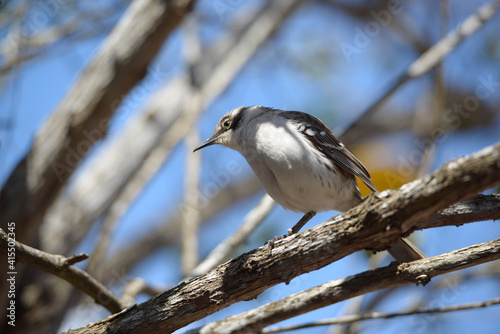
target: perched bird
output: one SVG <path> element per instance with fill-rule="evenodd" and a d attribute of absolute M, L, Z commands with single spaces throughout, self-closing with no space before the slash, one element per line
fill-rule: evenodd
<path fill-rule="evenodd" d="M 244 156 L 268 194 L 285 209 L 305 213 L 304 217 L 290 230 L 289 234 L 297 233 L 317 212 L 334 210 L 344 212 L 361 203 L 362 199 L 355 176 L 359 177 L 373 192 L 377 191 L 367 170 L 357 157 L 344 146 L 321 120 L 309 114 L 296 111 L 286 111 L 260 106 L 236 108 L 221 118 L 211 137 L 196 147 L 193 152 L 213 144 L 219 144 L 235 150 Z M 389 252 L 399 262 L 407 262 L 423 258 L 426 256 L 406 239 L 401 239 L 391 246 Z"/>

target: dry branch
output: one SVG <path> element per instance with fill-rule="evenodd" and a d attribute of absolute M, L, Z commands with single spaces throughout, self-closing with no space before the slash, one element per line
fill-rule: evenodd
<path fill-rule="evenodd" d="M 338 279 L 289 296 L 283 299 L 264 305 L 252 310 L 206 325 L 199 329 L 190 331 L 188 333 L 212 334 L 221 333 L 227 334 L 234 333 L 260 333 L 264 327 L 341 301 L 372 292 L 387 288 L 415 282 L 415 278 L 423 275 L 427 279 L 480 264 L 500 259 L 500 239 L 493 241 L 476 245 L 429 258 L 398 265 L 395 261 L 388 266 L 371 270 L 345 278 Z M 414 314 L 417 312 L 410 312 L 407 314 Z"/>
<path fill-rule="evenodd" d="M 183 207 L 182 211 L 181 238 L 180 246 L 181 256 L 181 272 L 186 276 L 196 267 L 199 262 L 199 242 L 198 235 L 201 222 L 200 208 L 197 204 L 197 200 L 200 196 L 199 189 L 199 182 L 201 174 L 201 155 L 188 154 L 186 157 L 185 178 L 185 192 L 184 201 L 187 205 Z M 186 137 L 186 145 L 193 146 L 200 142 L 200 137 L 197 131 L 193 131 Z"/>
<path fill-rule="evenodd" d="M 432 174 L 421 178 L 403 186 L 399 190 L 387 191 L 369 196 L 363 203 L 349 211 L 315 227 L 273 243 L 273 247 L 263 246 L 219 266 L 211 272 L 196 278 L 126 311 L 72 332 L 77 333 L 146 333 L 163 331 L 168 332 L 174 331 L 236 302 L 255 298 L 265 289 L 283 282 L 287 283 L 292 279 L 300 275 L 323 267 L 354 252 L 364 249 L 373 249 L 380 250 L 416 229 L 429 228 L 424 218 L 458 201 L 468 199 L 477 193 L 500 183 L 500 144 L 495 144 L 467 157 L 460 158 L 445 165 Z M 420 283 L 431 277 L 433 273 L 417 271 L 406 279 L 412 282 Z M 422 278 L 422 273 L 430 276 Z"/>
<path fill-rule="evenodd" d="M 139 278 L 134 278 L 126 284 L 127 285 L 123 288 L 121 300 L 123 304 L 129 307 L 133 306 L 136 302 L 137 296 L 142 293 L 146 294 L 152 297 L 162 292 L 163 290 L 149 286 L 143 279 Z"/>
<path fill-rule="evenodd" d="M 0 228 L 0 253 L 6 255 L 9 248 L 14 247 L 16 259 L 20 262 L 46 272 L 52 274 L 65 280 L 94 299 L 96 303 L 102 305 L 112 313 L 118 313 L 126 307 L 116 296 L 103 285 L 87 273 L 72 264 L 83 260 L 83 256 L 77 256 L 68 258 L 58 255 L 50 254 L 28 246 L 9 238 L 4 231 Z"/>
<path fill-rule="evenodd" d="M 466 223 L 489 220 L 496 220 L 500 219 L 500 194 L 482 195 L 480 194 L 472 199 L 454 204 L 426 218 L 429 227 L 433 226 L 438 227 L 446 225 L 452 225 L 459 226 Z"/>
<path fill-rule="evenodd" d="M 496 297 L 485 301 L 454 305 L 437 308 L 426 309 L 414 311 L 388 313 L 372 312 L 360 314 L 354 314 L 328 319 L 323 319 L 312 323 L 308 323 L 300 325 L 294 325 L 284 326 L 266 329 L 262 331 L 263 334 L 267 334 L 312 327 L 328 325 L 338 325 L 349 324 L 363 320 L 376 319 L 388 319 L 405 316 L 421 314 L 442 313 L 476 309 L 488 307 L 494 305 L 500 304 L 500 297 Z"/>

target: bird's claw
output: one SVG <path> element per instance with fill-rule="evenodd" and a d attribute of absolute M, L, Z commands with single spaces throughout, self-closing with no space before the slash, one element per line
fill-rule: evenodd
<path fill-rule="evenodd" d="M 270 240 L 265 243 L 265 245 L 269 246 L 271 249 L 275 247 L 274 246 L 275 242 L 283 239 L 287 237 L 289 235 L 280 235 L 278 236 L 277 236 Z"/>

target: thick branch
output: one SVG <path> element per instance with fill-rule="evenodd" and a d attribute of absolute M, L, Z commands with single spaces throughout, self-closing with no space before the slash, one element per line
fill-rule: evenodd
<path fill-rule="evenodd" d="M 94 299 L 99 304 L 103 306 L 112 313 L 117 313 L 124 309 L 125 305 L 110 291 L 106 287 L 82 270 L 72 265 L 77 259 L 81 260 L 82 256 L 69 258 L 58 255 L 53 255 L 25 245 L 8 237 L 4 231 L 0 228 L 0 253 L 6 255 L 14 250 L 15 256 L 17 261 L 54 275 L 65 280 Z"/>
<path fill-rule="evenodd" d="M 272 324 L 339 302 L 358 296 L 387 288 L 415 282 L 421 276 L 427 279 L 480 264 L 500 259 L 500 239 L 497 240 L 465 248 L 433 257 L 399 265 L 395 262 L 388 266 L 371 270 L 345 278 L 338 279 L 267 304 L 257 308 L 207 325 L 189 332 L 190 334 L 199 333 L 260 333 L 263 328 Z"/>
<path fill-rule="evenodd" d="M 163 331 L 171 332 L 239 301 L 253 299 L 266 289 L 282 282 L 288 282 L 293 278 L 307 272 L 316 270 L 354 252 L 364 249 L 382 249 L 413 230 L 427 227 L 425 217 L 458 201 L 469 198 L 478 192 L 496 185 L 500 183 L 500 144 L 486 148 L 471 156 L 458 159 L 445 165 L 432 174 L 405 185 L 397 190 L 374 194 L 357 207 L 322 224 L 297 234 L 275 242 L 273 247 L 263 246 L 219 266 L 210 272 L 178 286 L 136 307 L 115 315 L 76 331 L 73 333 L 146 333 Z M 419 278 L 413 275 L 413 281 L 418 282 Z"/>

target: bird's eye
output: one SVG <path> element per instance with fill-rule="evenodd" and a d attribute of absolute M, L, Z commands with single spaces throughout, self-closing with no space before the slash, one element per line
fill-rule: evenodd
<path fill-rule="evenodd" d="M 226 120 L 225 122 L 224 120 L 223 126 L 225 129 L 229 129 L 231 126 L 231 122 L 230 120 Z"/>

